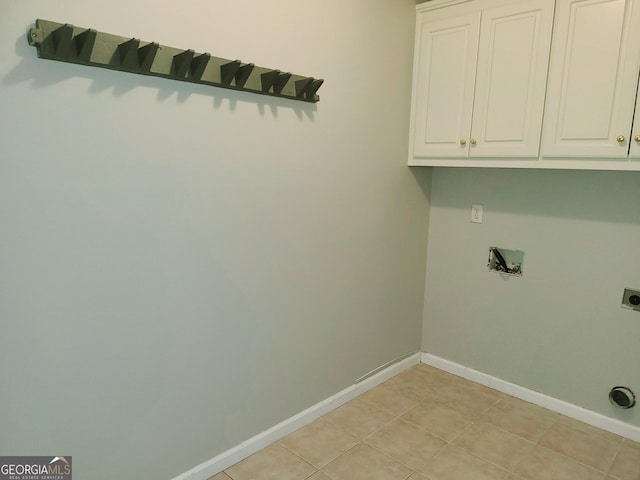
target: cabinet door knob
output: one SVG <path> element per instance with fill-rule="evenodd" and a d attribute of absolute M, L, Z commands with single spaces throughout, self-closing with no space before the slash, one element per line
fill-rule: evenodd
<path fill-rule="evenodd" d="M 460 145 L 464 146 L 465 144 L 466 146 L 466 138 L 465 140 L 464 138 L 460 140 Z"/>
<path fill-rule="evenodd" d="M 634 138 L 635 142 L 640 142 L 640 134 L 636 134 Z"/>
<path fill-rule="evenodd" d="M 472 145 L 476 145 L 477 141 L 475 138 L 471 138 L 473 139 L 470 139 L 470 144 Z"/>
<path fill-rule="evenodd" d="M 616 140 L 620 143 L 624 142 L 625 141 L 625 137 L 623 135 L 619 135 Z"/>

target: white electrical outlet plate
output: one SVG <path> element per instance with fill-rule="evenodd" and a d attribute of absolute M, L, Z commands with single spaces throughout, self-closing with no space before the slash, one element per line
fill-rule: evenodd
<path fill-rule="evenodd" d="M 482 223 L 483 219 L 483 205 L 479 204 L 472 204 L 471 209 L 471 222 L 474 223 Z"/>

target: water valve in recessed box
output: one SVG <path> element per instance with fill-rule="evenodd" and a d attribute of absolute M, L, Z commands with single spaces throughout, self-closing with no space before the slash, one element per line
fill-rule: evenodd
<path fill-rule="evenodd" d="M 513 250 L 500 247 L 490 247 L 488 263 L 489 270 L 512 275 L 521 276 L 523 273 L 522 267 L 523 263 L 524 252 L 520 250 Z"/>
<path fill-rule="evenodd" d="M 633 290 L 628 288 L 624 290 L 622 302 L 621 307 L 637 311 L 640 311 L 640 290 Z"/>

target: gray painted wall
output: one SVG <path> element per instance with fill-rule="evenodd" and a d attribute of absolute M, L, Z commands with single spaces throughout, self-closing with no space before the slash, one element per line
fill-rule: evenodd
<path fill-rule="evenodd" d="M 640 394 L 640 348 L 640 313 L 620 308 L 624 287 L 640 289 L 640 173 L 609 172 L 486 170 L 435 168 L 433 174 L 428 250 L 423 351 L 640 427 L 639 410 L 622 411 L 609 405 L 608 394 L 611 387 L 623 384 Z M 523 277 L 517 278 L 488 272 L 486 265 L 490 246 L 524 250 Z M 473 203 L 484 204 L 484 223 L 470 224 L 470 208 Z"/>
<path fill-rule="evenodd" d="M 5 2 L 0 6 L 0 226 L 0 455 L 73 455 L 76 476 L 93 480 L 171 478 L 350 385 L 358 377 L 401 354 L 420 349 L 427 235 L 429 170 L 406 168 L 414 17 L 414 0 L 327 0 L 310 4 L 293 0 L 192 2 L 34 0 Z M 316 105 L 36 59 L 36 49 L 27 45 L 26 32 L 37 18 L 74 24 L 303 74 L 326 78 Z"/>

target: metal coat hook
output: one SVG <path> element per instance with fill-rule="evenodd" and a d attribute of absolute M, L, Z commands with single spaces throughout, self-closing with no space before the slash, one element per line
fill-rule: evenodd
<path fill-rule="evenodd" d="M 320 101 L 317 92 L 325 80 L 288 73 L 284 73 L 279 70 L 256 66 L 252 63 L 244 63 L 239 60 L 231 60 L 213 56 L 208 53 L 199 54 L 192 50 L 185 50 L 164 46 L 154 42 L 144 42 L 136 38 L 123 37 L 45 20 L 37 19 L 35 28 L 30 29 L 28 35 L 29 44 L 36 47 L 39 58 L 54 60 L 116 70 L 232 89 L 314 103 Z"/>

